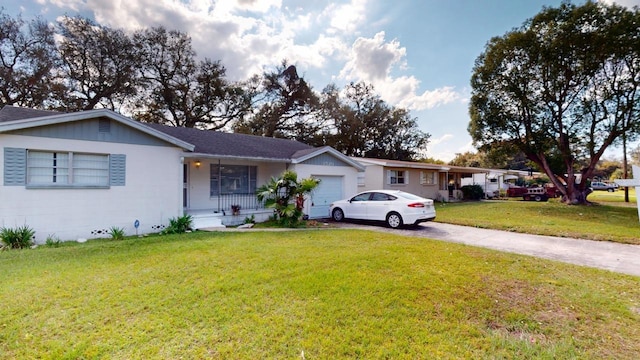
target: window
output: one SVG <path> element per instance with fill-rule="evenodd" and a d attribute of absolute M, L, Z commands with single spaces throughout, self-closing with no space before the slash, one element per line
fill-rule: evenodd
<path fill-rule="evenodd" d="M 110 178 L 109 155 L 105 154 L 92 154 L 84 153 L 43 151 L 29 150 L 27 154 L 27 186 L 38 186 L 53 187 L 57 186 L 64 187 L 108 187 Z"/>
<path fill-rule="evenodd" d="M 355 196 L 351 199 L 352 202 L 363 201 L 369 201 L 370 197 L 371 197 L 371 193 L 367 192 L 365 193 L 359 194 Z"/>
<path fill-rule="evenodd" d="M 255 194 L 256 190 L 257 166 L 229 165 L 219 165 L 211 164 L 210 171 L 210 196 L 212 197 L 221 195 L 236 194 Z"/>
<path fill-rule="evenodd" d="M 408 175 L 406 171 L 396 170 L 389 170 L 388 172 L 388 176 L 387 183 L 390 184 L 408 184 Z"/>
<path fill-rule="evenodd" d="M 397 198 L 393 196 L 388 194 L 382 193 L 373 193 L 372 197 L 371 198 L 372 201 L 387 201 L 394 200 Z"/>
<path fill-rule="evenodd" d="M 358 186 L 365 186 L 365 173 L 363 172 L 358 172 L 357 177 L 357 182 Z"/>
<path fill-rule="evenodd" d="M 433 185 L 437 184 L 437 173 L 435 172 L 425 171 L 421 171 L 420 174 L 420 184 L 425 185 Z"/>

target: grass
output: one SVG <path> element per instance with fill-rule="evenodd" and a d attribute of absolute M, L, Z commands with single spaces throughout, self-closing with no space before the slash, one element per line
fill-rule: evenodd
<path fill-rule="evenodd" d="M 588 196 L 589 201 L 594 201 L 593 205 L 585 206 L 570 206 L 560 203 L 556 198 L 546 202 L 529 202 L 513 199 L 506 201 L 502 200 L 473 202 L 437 204 L 437 216 L 436 221 L 454 224 L 526 233 L 618 242 L 633 244 L 640 244 L 640 225 L 637 208 L 633 206 L 624 206 L 622 190 L 614 193 L 600 192 Z"/>
<path fill-rule="evenodd" d="M 635 188 L 629 188 L 629 203 L 625 203 L 624 192 L 623 188 L 613 192 L 599 191 L 595 191 L 588 195 L 587 199 L 590 201 L 600 203 L 608 203 L 614 205 L 637 206 Z"/>
<path fill-rule="evenodd" d="M 368 231 L 329 230 L 199 233 L 96 242 L 0 252 L 0 358 L 81 359 L 132 359 L 205 358 L 222 359 L 287 358 L 291 359 L 376 358 L 410 359 L 421 358 L 549 358 L 560 359 L 589 358 L 634 359 L 640 351 L 640 279 L 630 276 L 456 244 Z"/>

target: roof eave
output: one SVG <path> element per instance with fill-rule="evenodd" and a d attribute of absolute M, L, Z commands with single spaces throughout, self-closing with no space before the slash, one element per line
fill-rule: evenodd
<path fill-rule="evenodd" d="M 245 156 L 229 155 L 225 155 L 205 153 L 188 153 L 183 155 L 185 158 L 194 159 L 219 159 L 240 160 L 244 160 L 262 162 L 272 162 L 287 163 L 291 163 L 292 161 L 291 159 L 283 158 L 275 158 L 257 157 Z"/>

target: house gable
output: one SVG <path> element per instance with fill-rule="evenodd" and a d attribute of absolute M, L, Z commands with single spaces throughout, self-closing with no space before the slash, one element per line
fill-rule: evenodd
<path fill-rule="evenodd" d="M 342 160 L 338 158 L 331 154 L 327 153 L 321 153 L 323 154 L 309 158 L 299 163 L 307 165 L 330 166 L 342 166 L 346 167 L 353 166 Z"/>
<path fill-rule="evenodd" d="M 0 134 L 26 135 L 40 137 L 122 143 L 139 145 L 176 146 L 189 151 L 193 151 L 195 145 L 179 139 L 109 110 L 105 109 L 90 110 L 73 113 L 65 113 L 28 109 L 10 106 L 6 106 L 0 110 Z"/>
<path fill-rule="evenodd" d="M 157 146 L 176 146 L 159 138 L 135 129 L 106 117 L 92 118 L 80 121 L 57 123 L 36 127 L 12 130 L 5 133 L 9 134 L 27 136 L 77 140 L 107 142 Z"/>

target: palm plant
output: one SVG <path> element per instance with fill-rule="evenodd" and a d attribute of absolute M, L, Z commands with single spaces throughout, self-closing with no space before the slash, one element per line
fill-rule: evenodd
<path fill-rule="evenodd" d="M 266 207 L 275 209 L 276 219 L 284 226 L 291 227 L 296 225 L 300 220 L 303 214 L 304 202 L 305 195 L 309 194 L 319 185 L 320 179 L 308 178 L 302 179 L 298 182 L 297 175 L 294 171 L 287 170 L 278 178 L 272 178 L 266 183 L 257 189 L 257 197 L 259 201 L 264 201 Z"/>

